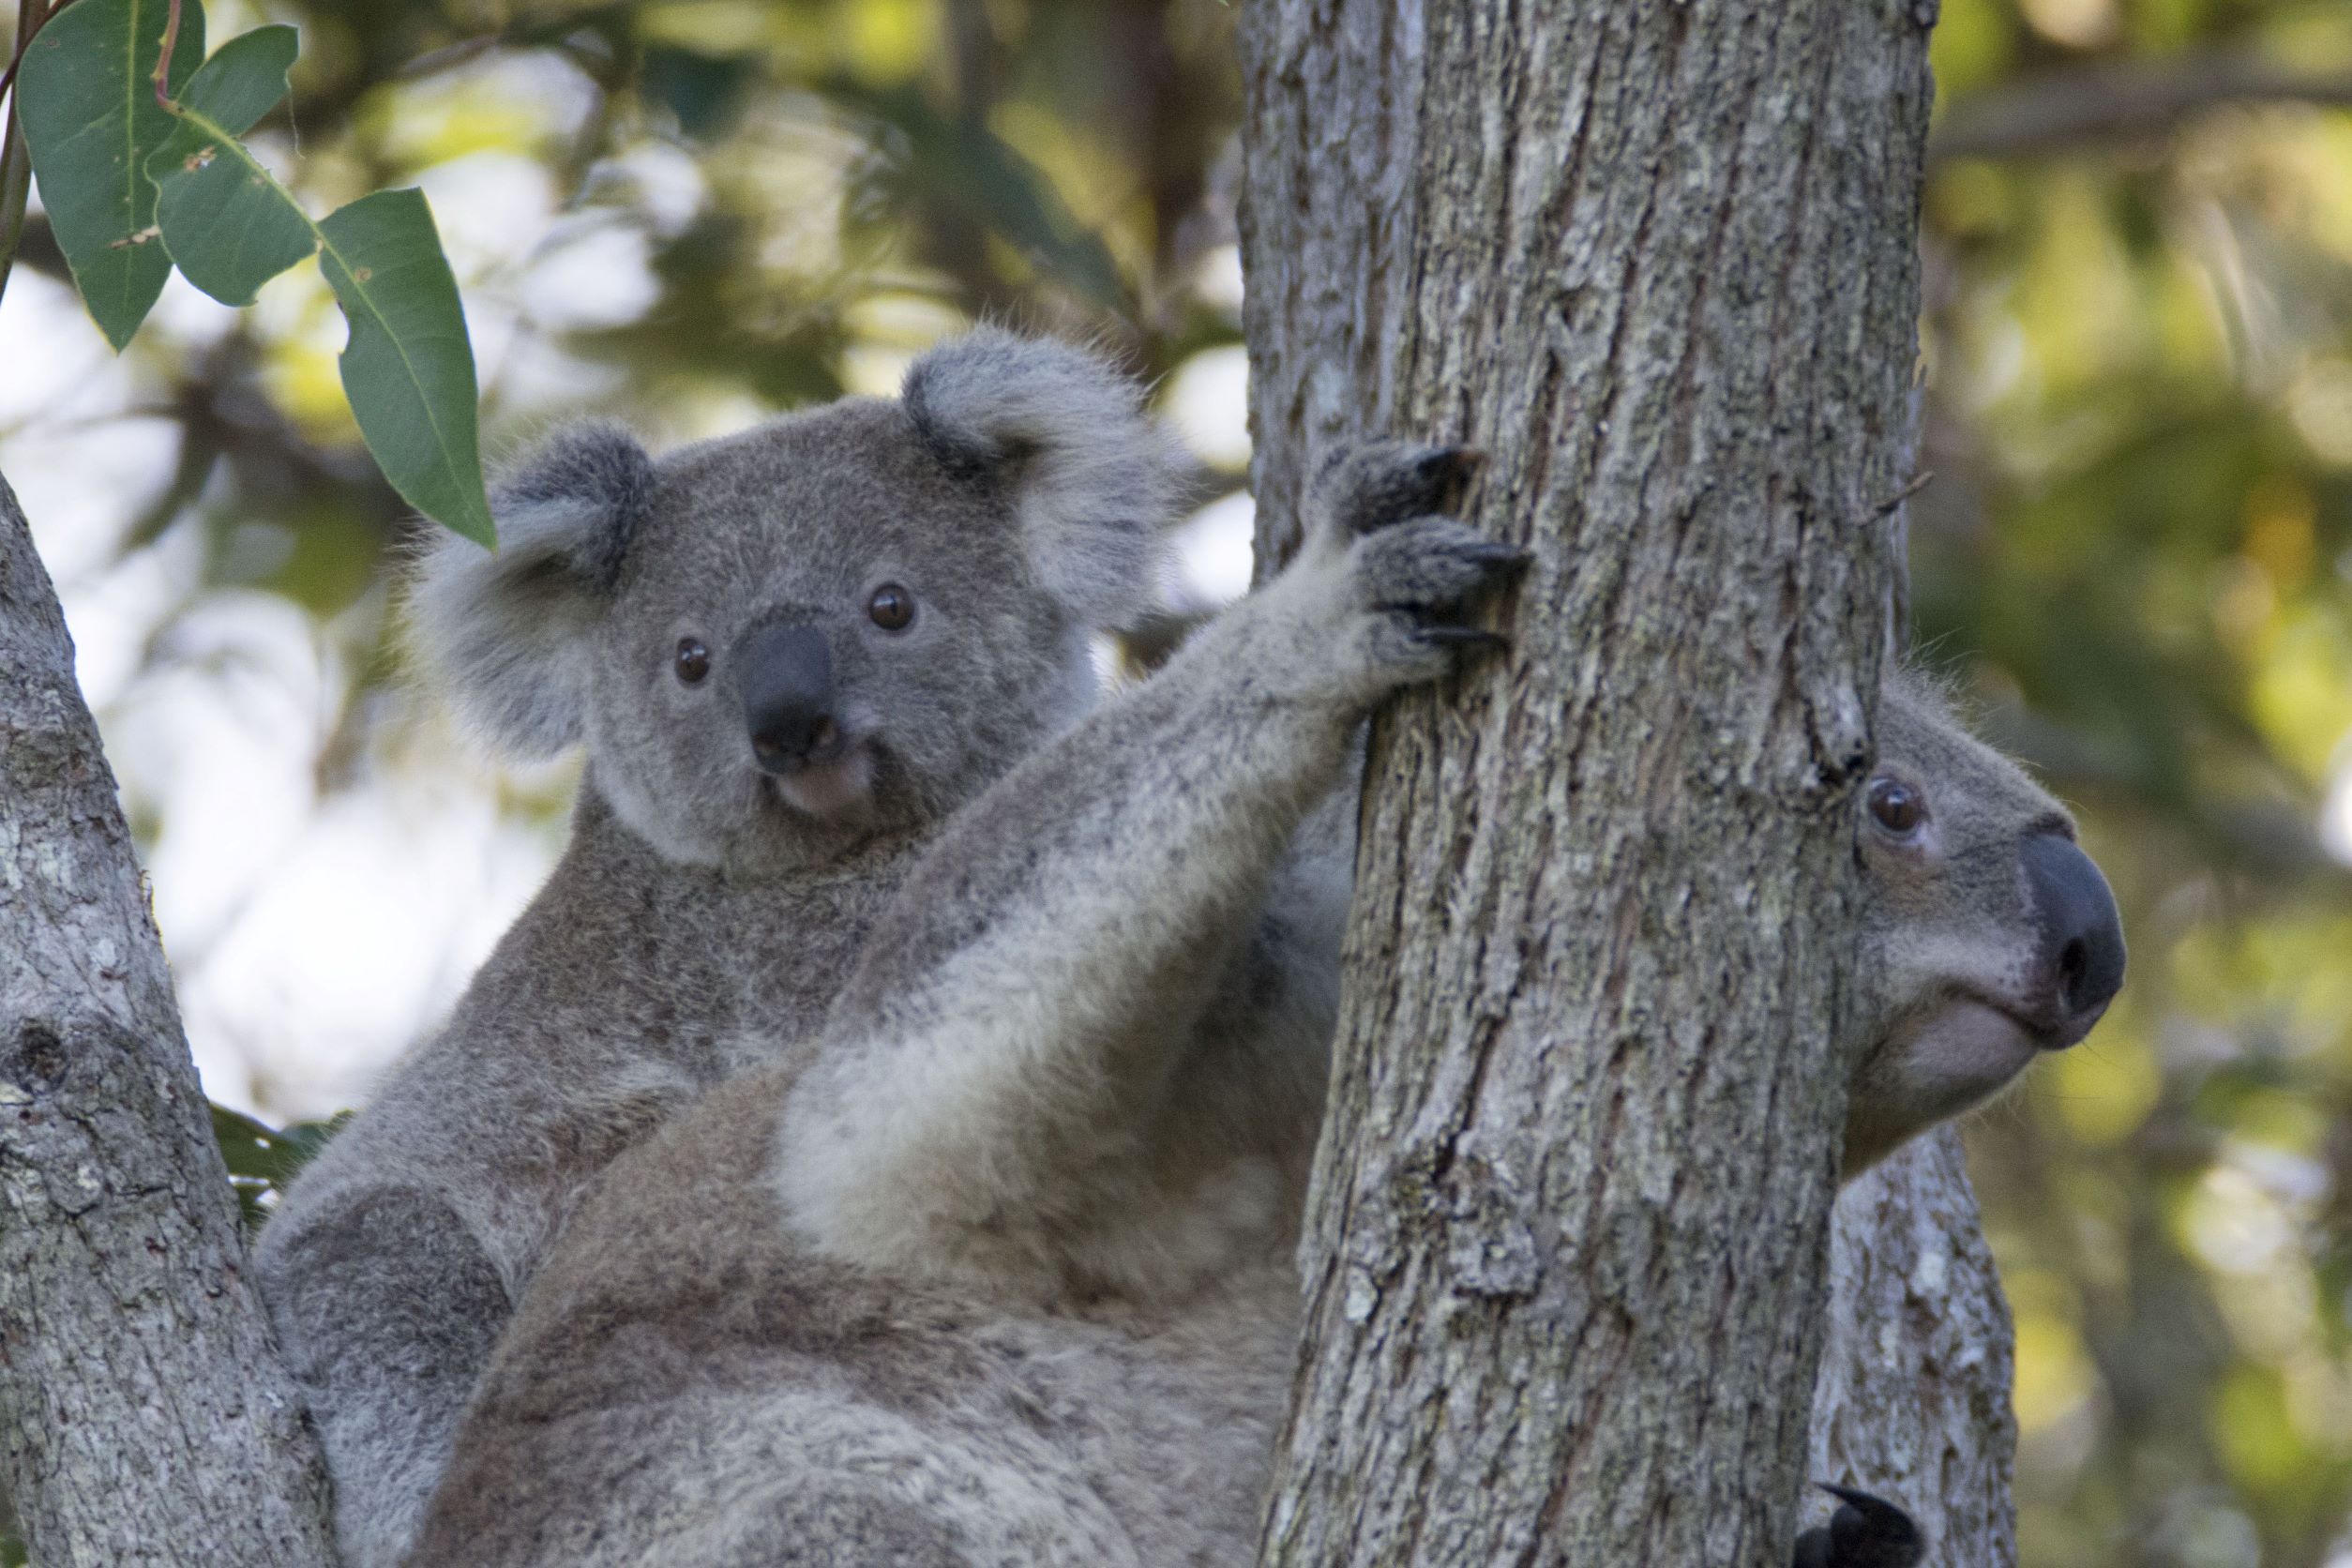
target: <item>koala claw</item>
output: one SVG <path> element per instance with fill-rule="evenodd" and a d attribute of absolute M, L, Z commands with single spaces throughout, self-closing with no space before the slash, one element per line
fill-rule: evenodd
<path fill-rule="evenodd" d="M 1480 628 L 1442 625 L 1421 626 L 1413 634 L 1416 641 L 1425 644 L 1443 646 L 1457 646 L 1473 650 L 1506 650 L 1510 645 L 1509 640 L 1501 634 Z"/>
<path fill-rule="evenodd" d="M 1821 1489 L 1839 1499 L 1841 1504 L 1828 1525 L 1807 1530 L 1797 1542 L 1794 1568 L 1915 1568 L 1924 1558 L 1924 1543 L 1917 1525 L 1902 1508 L 1864 1491 L 1821 1483 Z"/>
<path fill-rule="evenodd" d="M 1465 547 L 1463 554 L 1487 567 L 1494 577 L 1500 580 L 1523 571 L 1534 560 L 1531 552 L 1514 545 L 1500 541 L 1483 540 L 1476 545 Z"/>

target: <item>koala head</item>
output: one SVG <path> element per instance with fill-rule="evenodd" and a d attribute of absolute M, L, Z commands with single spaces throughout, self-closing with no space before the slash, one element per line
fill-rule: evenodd
<path fill-rule="evenodd" d="M 415 646 L 465 718 L 512 753 L 542 757 L 584 743 L 591 784 L 624 822 L 671 862 L 758 874 L 816 862 L 865 836 L 941 817 L 1084 709 L 1093 691 L 1090 633 L 1121 624 L 1146 604 L 1173 467 L 1135 385 L 1089 355 L 1062 345 L 983 331 L 934 351 L 912 366 L 899 400 L 850 399 L 652 460 L 624 428 L 589 423 L 554 437 L 493 490 L 502 544 L 494 554 L 456 537 L 436 540 L 421 562 L 411 607 Z"/>
<path fill-rule="evenodd" d="M 1902 672 L 1889 678 L 1880 700 L 1878 761 L 1855 804 L 1858 851 L 1865 868 L 1870 972 L 1879 1000 L 1869 1048 L 1850 1085 L 1844 1175 L 1858 1174 L 1925 1128 L 1966 1111 L 2002 1089 L 2041 1054 L 2079 1043 L 2102 1017 L 2124 978 L 2125 952 L 2118 911 L 2102 871 L 2076 844 L 2073 819 L 2012 762 L 1965 731 L 1923 681 Z"/>

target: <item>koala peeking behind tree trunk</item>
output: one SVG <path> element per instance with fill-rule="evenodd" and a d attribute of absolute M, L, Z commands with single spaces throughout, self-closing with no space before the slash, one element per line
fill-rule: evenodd
<path fill-rule="evenodd" d="M 611 1168 L 552 1253 L 480 1385 L 416 1560 L 514 1568 L 675 1561 L 722 1568 L 886 1562 L 919 1568 L 1246 1562 L 1294 1361 L 1299 1289 L 1292 1260 L 1335 1000 L 1351 735 L 1380 699 L 1494 640 L 1455 618 L 1515 557 L 1435 512 L 1457 474 L 1454 453 L 1379 447 L 1326 470 L 1299 561 L 1196 637 L 1164 670 L 1022 764 L 953 820 L 882 916 L 813 1047 L 729 1084 Z M 2001 1085 L 2039 1049 L 2079 1039 L 2120 983 L 2122 946 L 2111 899 L 2059 808 L 2013 766 L 1963 733 L 1926 690 L 1897 675 L 1883 694 L 1879 769 L 1856 808 L 1883 990 L 1855 1057 L 1848 1173 Z M 1859 1496 L 1797 1549 L 1804 1568 L 1907 1564 L 1921 1545 L 1900 1512 Z"/>
<path fill-rule="evenodd" d="M 406 1061 L 294 1185 L 260 1241 L 259 1280 L 287 1357 L 305 1385 L 336 1484 L 338 1534 L 348 1563 L 371 1568 L 404 1556 L 481 1364 L 584 1184 L 618 1153 L 712 1086 L 808 1038 L 913 853 L 943 817 L 1093 703 L 1092 636 L 1146 606 L 1175 467 L 1133 384 L 1078 350 L 982 332 L 925 355 L 897 400 L 853 399 L 651 460 L 624 430 L 593 424 L 556 437 L 498 488 L 499 551 L 442 538 L 423 559 L 413 599 L 416 647 L 467 717 L 511 750 L 536 756 L 584 744 L 588 758 L 569 847 L 545 887 L 485 965 L 441 1034 Z"/>

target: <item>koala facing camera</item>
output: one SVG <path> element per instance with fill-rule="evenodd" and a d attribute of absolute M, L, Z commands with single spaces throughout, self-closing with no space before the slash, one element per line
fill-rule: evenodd
<path fill-rule="evenodd" d="M 1085 712 L 1094 697 L 1091 639 L 1146 604 L 1173 466 L 1135 384 L 1091 356 L 1060 345 L 980 332 L 920 358 L 899 400 L 852 399 L 654 459 L 620 426 L 590 423 L 554 436 L 494 487 L 499 550 L 441 535 L 421 557 L 410 606 L 418 660 L 475 731 L 516 756 L 587 755 L 571 840 L 554 872 L 465 992 L 445 1030 L 393 1069 L 361 1113 L 297 1181 L 258 1244 L 261 1291 L 321 1433 L 337 1492 L 337 1529 L 347 1564 L 373 1568 L 403 1559 L 480 1366 L 584 1186 L 611 1160 L 714 1086 L 809 1040 L 879 912 L 942 818 Z"/>
<path fill-rule="evenodd" d="M 417 651 L 465 716 L 509 752 L 543 757 L 584 742 L 594 789 L 628 828 L 672 863 L 751 874 L 805 867 L 876 833 L 928 823 L 1086 709 L 1093 694 L 1089 636 L 1138 611 L 1150 589 L 1154 531 L 1170 497 L 1165 451 L 1128 385 L 1089 358 L 1061 347 L 983 334 L 917 363 L 902 400 L 852 400 L 680 451 L 656 466 L 623 428 L 593 424 L 560 436 L 507 482 L 497 554 L 445 537 L 426 557 L 414 599 Z"/>

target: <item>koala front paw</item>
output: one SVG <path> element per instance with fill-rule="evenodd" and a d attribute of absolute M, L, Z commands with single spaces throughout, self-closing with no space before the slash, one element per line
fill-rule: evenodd
<path fill-rule="evenodd" d="M 1821 1489 L 1840 1499 L 1840 1505 L 1829 1524 L 1806 1531 L 1797 1542 L 1794 1568 L 1913 1568 L 1923 1559 L 1924 1544 L 1917 1525 L 1901 1507 L 1857 1489 L 1823 1484 Z"/>
<path fill-rule="evenodd" d="M 1461 653 L 1505 646 L 1500 635 L 1460 623 L 1468 605 L 1523 568 L 1528 557 L 1515 547 L 1487 538 L 1439 511 L 1455 500 L 1480 459 L 1465 448 L 1382 444 L 1344 450 L 1324 464 L 1309 500 L 1309 531 L 1298 569 L 1329 596 L 1324 609 L 1338 624 L 1319 628 L 1320 652 L 1337 660 L 1345 691 L 1365 701 L 1408 685 L 1437 679 L 1450 671 Z"/>
<path fill-rule="evenodd" d="M 1308 502 L 1310 533 L 1321 532 L 1348 538 L 1375 532 L 1413 518 L 1446 512 L 1460 500 L 1464 489 L 1484 462 L 1484 455 L 1469 447 L 1383 442 L 1340 447 L 1323 460 L 1311 485 Z"/>
<path fill-rule="evenodd" d="M 1349 552 L 1349 565 L 1365 616 L 1360 646 L 1375 681 L 1385 687 L 1438 679 L 1452 669 L 1457 652 L 1506 648 L 1508 641 L 1498 633 L 1460 624 L 1459 617 L 1469 602 L 1525 565 L 1526 554 L 1514 547 L 1490 540 L 1450 518 L 1424 517 L 1392 524 L 1357 541 Z"/>

